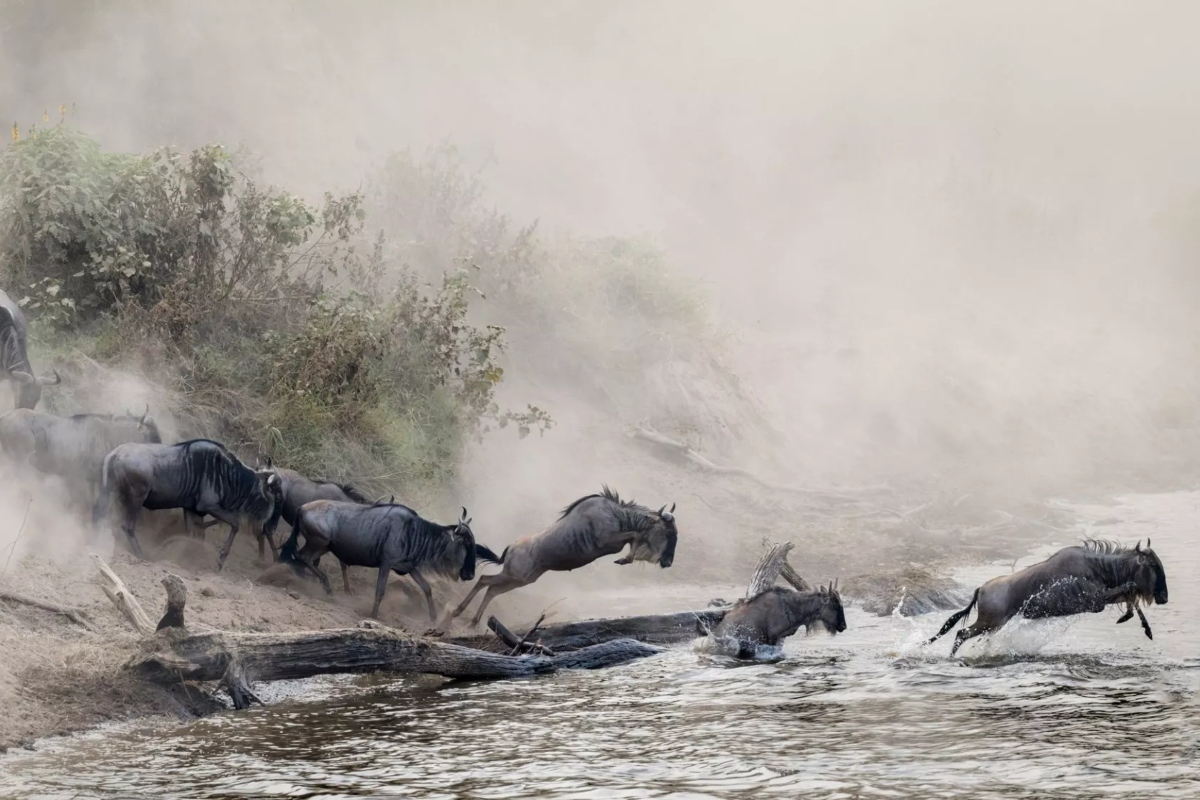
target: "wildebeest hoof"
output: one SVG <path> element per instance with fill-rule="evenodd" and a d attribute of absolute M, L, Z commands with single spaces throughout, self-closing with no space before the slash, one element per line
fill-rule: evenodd
<path fill-rule="evenodd" d="M 614 563 L 620 565 L 626 565 L 632 563 L 633 559 L 630 557 L 625 557 L 615 561 Z"/>
<path fill-rule="evenodd" d="M 1123 614 L 1115 623 L 1120 624 L 1126 622 L 1132 618 L 1133 614 L 1132 608 Z"/>

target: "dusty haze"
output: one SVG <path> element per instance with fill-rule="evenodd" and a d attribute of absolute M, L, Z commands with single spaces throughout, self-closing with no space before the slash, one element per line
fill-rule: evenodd
<path fill-rule="evenodd" d="M 653 233 L 686 276 L 704 285 L 715 321 L 732 334 L 724 357 L 761 400 L 784 445 L 768 460 L 781 480 L 859 482 L 900 475 L 1033 492 L 1056 491 L 1153 466 L 1180 449 L 1195 416 L 1198 293 L 1194 267 L 1200 219 L 1189 204 L 1199 184 L 1200 109 L 1193 84 L 1200 67 L 1193 34 L 1200 12 L 1193 3 L 1019 3 L 985 8 L 954 3 L 791 3 L 611 2 L 605 3 L 15 2 L 0 3 L 0 106 L 5 120 L 33 121 L 61 102 L 76 104 L 75 122 L 114 148 L 244 142 L 274 182 L 305 192 L 354 187 L 388 151 L 453 139 L 476 164 L 496 158 L 485 175 L 496 205 L 518 219 L 590 234 Z M 501 544 L 604 480 L 656 505 L 669 487 L 610 449 L 617 428 L 584 409 L 571 394 L 524 373 L 507 393 L 547 405 L 561 424 L 542 441 L 495 441 L 476 454 L 465 475 L 471 499 L 493 513 Z M 741 458 L 767 468 L 759 452 Z"/>

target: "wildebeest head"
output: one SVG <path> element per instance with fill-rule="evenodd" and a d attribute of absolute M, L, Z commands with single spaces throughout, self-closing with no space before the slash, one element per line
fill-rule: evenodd
<path fill-rule="evenodd" d="M 673 513 L 675 506 L 673 502 L 669 511 L 665 505 L 649 517 L 652 523 L 640 531 L 632 542 L 629 556 L 618 563 L 629 563 L 636 561 L 658 563 L 661 568 L 667 568 L 672 565 L 676 548 L 678 533 Z"/>
<path fill-rule="evenodd" d="M 1140 540 L 1133 550 L 1136 556 L 1136 567 L 1132 578 L 1138 587 L 1137 593 L 1144 603 L 1149 605 L 1151 601 L 1160 605 L 1168 603 L 1168 591 L 1165 570 L 1161 561 L 1155 552 L 1150 548 L 1150 540 L 1148 537 L 1146 549 L 1141 548 Z"/>
<path fill-rule="evenodd" d="M 126 416 L 120 419 L 121 422 L 132 424 L 137 428 L 143 442 L 147 443 L 162 444 L 161 434 L 156 423 L 149 415 L 149 405 L 147 404 L 145 412 L 139 417 L 126 410 Z"/>
<path fill-rule="evenodd" d="M 264 527 L 270 525 L 270 520 L 276 520 L 283 501 L 283 489 L 279 474 L 272 464 L 272 460 L 268 457 L 265 467 L 261 467 L 255 470 L 258 482 L 259 489 L 263 498 L 262 510 L 258 515 Z"/>
<path fill-rule="evenodd" d="M 457 545 L 463 549 L 463 562 L 459 571 L 459 577 L 463 582 L 472 580 L 475 576 L 476 562 L 476 551 L 475 540 L 470 525 L 471 520 L 467 515 L 467 510 L 463 506 L 461 517 L 451 534 Z"/>
<path fill-rule="evenodd" d="M 43 376 L 35 377 L 31 374 L 22 370 L 12 370 L 11 375 L 17 386 L 16 408 L 34 409 L 41 398 L 42 387 L 61 384 L 61 376 L 53 369 L 53 379 Z"/>
<path fill-rule="evenodd" d="M 846 625 L 843 607 L 840 598 L 835 580 L 832 584 L 826 587 L 820 587 L 818 591 L 822 601 L 818 617 L 813 623 L 823 627 L 831 636 L 846 630 Z"/>

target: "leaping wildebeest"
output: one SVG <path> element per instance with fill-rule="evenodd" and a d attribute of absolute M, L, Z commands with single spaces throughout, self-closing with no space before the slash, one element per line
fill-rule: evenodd
<path fill-rule="evenodd" d="M 281 499 L 276 511 L 268 522 L 265 533 L 273 541 L 280 517 L 289 527 L 294 525 L 300 508 L 310 502 L 317 500 L 329 500 L 367 505 L 373 504 L 361 492 L 351 485 L 338 483 L 320 478 L 311 478 L 291 469 L 277 468 L 280 482 Z M 342 561 L 341 568 L 344 589 L 347 594 L 352 594 L 348 578 L 347 565 Z"/>
<path fill-rule="evenodd" d="M 772 587 L 751 598 L 739 600 L 710 633 L 715 638 L 729 638 L 738 642 L 737 658 L 752 658 L 758 645 L 776 646 L 795 633 L 801 626 L 823 628 L 833 636 L 846 630 L 844 610 L 835 584 L 814 590 L 802 592 L 792 588 L 779 586 Z"/>
<path fill-rule="evenodd" d="M 0 450 L 19 467 L 28 465 L 41 472 L 58 476 L 75 484 L 83 484 L 88 508 L 93 507 L 95 490 L 99 485 L 104 458 L 119 445 L 131 442 L 160 444 L 162 440 L 157 424 L 150 418 L 148 405 L 146 412 L 139 417 L 128 413 L 124 416 L 85 414 L 63 417 L 31 409 L 17 409 L 0 416 Z"/>
<path fill-rule="evenodd" d="M 292 562 L 301 570 L 307 568 L 317 576 L 328 594 L 333 594 L 328 577 L 316 565 L 322 555 L 330 551 L 345 565 L 379 568 L 371 617 L 376 619 L 390 573 L 409 574 L 425 595 L 431 620 L 437 621 L 431 588 L 421 573 L 457 574 L 460 580 L 467 581 L 474 577 L 477 558 L 499 563 L 499 559 L 489 548 L 476 543 L 465 507 L 458 522 L 453 525 L 442 525 L 425 519 L 408 506 L 391 503 L 370 505 L 328 500 L 315 500 L 300 507 L 288 540 L 281 549 L 280 560 Z M 302 532 L 305 540 L 303 548 L 299 548 L 299 537 Z"/>
<path fill-rule="evenodd" d="M 1169 598 L 1163 563 L 1151 548 L 1149 538 L 1145 550 L 1138 544 L 1132 549 L 1109 542 L 1088 539 L 1082 545 L 1063 548 L 1045 560 L 1009 575 L 993 578 L 976 589 L 968 606 L 950 617 L 939 632 L 927 642 L 933 643 L 977 607 L 976 622 L 958 632 L 950 654 L 954 655 L 963 643 L 977 636 L 998 630 L 1014 617 L 1040 619 L 1101 612 L 1110 604 L 1126 602 L 1130 608 L 1117 622 L 1126 622 L 1136 609 L 1148 639 L 1154 636 L 1139 605 L 1166 604 Z"/>
<path fill-rule="evenodd" d="M 15 408 L 34 409 L 40 400 L 43 386 L 58 385 L 62 381 L 56 370 L 53 379 L 42 376 L 35 376 L 28 358 L 26 340 L 26 322 L 20 307 L 4 292 L 0 290 L 0 380 L 8 380 L 14 383 Z"/>
<path fill-rule="evenodd" d="M 472 621 L 473 626 L 478 624 L 491 600 L 498 596 L 534 582 L 547 571 L 571 571 L 587 565 L 604 556 L 618 554 L 629 544 L 629 553 L 614 563 L 625 565 L 638 561 L 657 563 L 662 568 L 671 567 L 674 558 L 678 534 L 674 515 L 674 503 L 668 511 L 665 505 L 656 512 L 631 500 L 623 500 L 605 485 L 601 493 L 582 497 L 567 507 L 556 522 L 540 533 L 522 538 L 505 549 L 498 561 L 504 567 L 499 573 L 482 576 L 452 614 L 451 619 L 460 616 L 481 588 L 487 591 Z"/>
<path fill-rule="evenodd" d="M 279 479 L 272 467 L 256 471 L 247 466 L 221 444 L 208 439 L 195 439 L 171 445 L 131 443 L 120 445 L 107 455 L 103 462 L 100 494 L 93 512 L 93 524 L 96 528 L 107 517 L 112 495 L 116 494 L 121 514 L 121 525 L 134 553 L 142 558 L 142 550 L 135 536 L 135 525 L 141 509 L 161 510 L 179 508 L 196 517 L 208 514 L 229 525 L 231 529 L 218 557 L 217 570 L 221 570 L 229 554 L 243 518 L 249 521 L 258 539 L 260 559 L 264 554 L 264 527 L 277 506 Z M 274 542 L 268 542 L 274 552 Z"/>

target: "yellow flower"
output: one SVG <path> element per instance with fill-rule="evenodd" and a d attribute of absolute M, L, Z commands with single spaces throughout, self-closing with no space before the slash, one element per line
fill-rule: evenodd
<path fill-rule="evenodd" d="M 60 121 L 64 119 L 66 115 L 67 111 L 65 104 L 60 104 L 59 109 L 60 117 Z"/>
<path fill-rule="evenodd" d="M 44 111 L 42 119 L 43 123 L 48 123 L 49 121 L 48 111 Z"/>
<path fill-rule="evenodd" d="M 19 142 L 20 137 L 18 125 L 15 121 L 12 127 L 12 138 L 14 142 Z"/>

